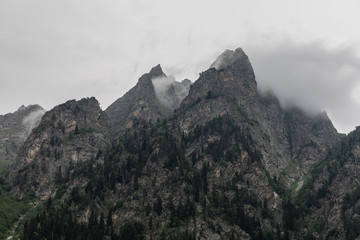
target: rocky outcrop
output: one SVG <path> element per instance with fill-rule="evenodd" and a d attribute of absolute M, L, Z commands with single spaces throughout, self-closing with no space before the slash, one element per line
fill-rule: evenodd
<path fill-rule="evenodd" d="M 98 150 L 102 148 L 108 143 L 109 135 L 108 129 L 109 125 L 108 119 L 99 106 L 99 104 L 95 98 L 90 98 L 78 101 L 72 100 L 56 107 L 44 115 L 38 127 L 34 129 L 20 150 L 15 161 L 6 173 L 9 181 L 14 186 L 13 191 L 20 195 L 27 193 L 32 192 L 42 199 L 47 199 L 56 189 L 56 184 L 70 178 L 73 168 L 80 163 L 95 157 Z"/>
<path fill-rule="evenodd" d="M 42 117 L 45 112 L 43 108 L 38 105 L 30 105 L 26 107 L 22 106 L 15 112 L 0 116 L 0 171 L 4 170 L 16 158 L 17 152 L 25 141 L 31 132 L 31 130 L 39 124 Z"/>

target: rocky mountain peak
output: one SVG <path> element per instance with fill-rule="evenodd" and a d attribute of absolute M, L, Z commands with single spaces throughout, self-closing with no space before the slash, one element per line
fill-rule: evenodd
<path fill-rule="evenodd" d="M 232 97 L 236 100 L 237 104 L 246 107 L 251 103 L 254 102 L 257 95 L 257 84 L 255 80 L 255 75 L 252 66 L 248 57 L 241 48 L 237 48 L 235 51 L 231 50 L 227 50 L 219 56 L 207 71 L 200 73 L 200 77 L 193 85 L 188 96 L 184 101 L 184 105 L 188 104 L 196 100 L 197 98 L 205 96 L 209 93 L 217 95 L 227 95 Z"/>
<path fill-rule="evenodd" d="M 237 48 L 234 52 L 234 50 L 230 50 L 228 49 L 218 56 L 216 60 L 211 64 L 210 68 L 216 68 L 217 70 L 224 69 L 228 67 L 236 62 L 245 61 L 249 61 L 247 56 L 241 48 Z"/>
<path fill-rule="evenodd" d="M 151 77 L 157 77 L 165 75 L 165 73 L 164 73 L 160 64 L 157 65 L 150 70 L 149 75 L 151 75 Z"/>
<path fill-rule="evenodd" d="M 149 73 L 144 74 L 139 78 L 138 83 L 139 84 L 143 86 L 145 85 L 147 87 L 151 89 L 152 87 L 151 80 L 155 78 L 162 77 L 166 77 L 166 75 L 163 71 L 160 64 L 157 65 L 151 69 Z"/>
<path fill-rule="evenodd" d="M 131 128 L 135 119 L 142 119 L 147 121 L 154 122 L 159 118 L 172 114 L 172 111 L 164 107 L 159 101 L 156 96 L 152 80 L 158 78 L 165 78 L 167 77 L 162 70 L 161 66 L 159 65 L 153 67 L 150 72 L 143 75 L 139 78 L 138 83 L 123 96 L 118 99 L 105 110 L 105 111 L 111 122 L 113 127 L 112 131 L 115 135 L 122 130 L 127 128 Z"/>
<path fill-rule="evenodd" d="M 163 71 L 159 64 L 151 69 L 151 71 L 141 76 L 136 86 L 131 89 L 122 97 L 117 100 L 112 104 L 105 111 L 113 125 L 113 131 L 115 135 L 120 131 L 126 128 L 131 128 L 135 119 L 140 119 L 151 122 L 155 122 L 156 120 L 172 115 L 175 109 L 179 107 L 181 102 L 187 95 L 190 89 L 191 81 L 186 79 L 180 83 L 176 81 L 173 77 L 168 77 Z"/>
<path fill-rule="evenodd" d="M 0 172 L 4 169 L 16 158 L 17 152 L 31 132 L 33 128 L 39 125 L 41 119 L 45 112 L 45 111 L 41 106 L 37 105 L 32 105 L 26 106 L 22 105 L 18 110 L 13 113 L 9 113 L 5 115 L 0 115 Z"/>

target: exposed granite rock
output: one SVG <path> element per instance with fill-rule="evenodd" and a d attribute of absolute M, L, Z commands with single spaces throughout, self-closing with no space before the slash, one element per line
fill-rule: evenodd
<path fill-rule="evenodd" d="M 251 113 L 257 98 L 257 84 L 255 80 L 255 75 L 252 67 L 247 55 L 239 48 L 235 51 L 237 57 L 231 62 L 232 64 L 218 70 L 214 68 L 212 68 L 200 74 L 199 79 L 191 86 L 189 95 L 184 100 L 182 104 L 183 107 L 195 101 L 200 97 L 201 98 L 206 97 L 209 92 L 214 96 L 220 95 L 224 95 L 234 99 L 237 104 L 249 113 Z M 211 99 L 211 95 L 207 97 Z M 248 116 L 254 115 L 252 114 Z"/>
<path fill-rule="evenodd" d="M 224 69 L 231 65 L 232 65 L 236 62 L 234 61 L 241 61 L 247 58 L 246 54 L 244 52 L 241 48 L 238 48 L 234 51 L 229 49 L 225 51 L 220 55 L 217 58 L 214 63 L 211 64 L 210 68 L 215 68 L 218 70 Z"/>

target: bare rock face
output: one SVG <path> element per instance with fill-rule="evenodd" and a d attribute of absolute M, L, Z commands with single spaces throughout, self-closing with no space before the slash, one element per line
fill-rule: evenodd
<path fill-rule="evenodd" d="M 182 100 L 187 93 L 186 89 L 188 89 L 191 82 L 186 80 L 181 83 L 176 82 L 172 78 L 168 78 L 163 72 L 160 65 L 155 66 L 157 67 L 152 68 L 150 72 L 142 76 L 139 80 L 136 86 L 129 91 L 122 97 L 117 100 L 106 109 L 105 111 L 111 121 L 115 135 L 124 129 L 132 127 L 135 119 L 140 119 L 151 122 L 155 122 L 159 119 L 167 117 L 173 114 L 174 109 L 179 106 L 180 101 Z"/>
<path fill-rule="evenodd" d="M 252 112 L 249 110 L 252 108 L 257 96 L 257 84 L 255 80 L 255 75 L 252 67 L 247 55 L 239 47 L 234 54 L 235 56 L 225 64 L 217 63 L 219 60 L 215 61 L 211 66 L 222 66 L 218 69 L 212 68 L 200 74 L 199 78 L 191 87 L 189 95 L 183 100 L 182 106 L 185 106 L 195 101 L 199 98 L 206 97 L 211 98 L 219 95 L 223 95 L 230 98 L 243 108 L 249 108 L 248 112 Z"/>
<path fill-rule="evenodd" d="M 15 112 L 0 116 L 0 171 L 4 170 L 6 166 L 11 164 L 12 161 L 16 158 L 17 152 L 30 134 L 32 129 L 38 125 L 45 111 L 41 106 L 37 105 L 30 105 L 26 107 L 22 106 Z"/>
<path fill-rule="evenodd" d="M 26 193 L 32 192 L 42 199 L 47 199 L 53 191 L 57 191 L 53 184 L 60 183 L 66 179 L 71 178 L 72 169 L 78 164 L 95 156 L 98 150 L 104 146 L 108 141 L 109 134 L 108 129 L 109 124 L 106 115 L 102 112 L 96 99 L 92 98 L 78 101 L 72 100 L 56 107 L 44 115 L 38 127 L 34 129 L 20 150 L 14 163 L 6 173 L 11 184 L 15 186 L 13 190 L 21 196 Z"/>

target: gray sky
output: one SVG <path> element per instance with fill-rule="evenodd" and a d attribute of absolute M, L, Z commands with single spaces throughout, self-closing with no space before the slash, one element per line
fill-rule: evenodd
<path fill-rule="evenodd" d="M 311 111 L 315 109 L 326 110 L 340 132 L 349 132 L 360 123 L 360 21 L 360 2 L 356 0 L 335 1 L 331 0 L 272 0 L 255 0 L 251 1 L 233 0 L 215 1 L 209 0 L 183 1 L 161 0 L 75 0 L 50 1 L 46 0 L 0 0 L 0 114 L 15 111 L 19 106 L 37 103 L 48 109 L 69 99 L 96 96 L 104 109 L 134 86 L 141 75 L 160 63 L 167 75 L 172 75 L 179 81 L 185 78 L 195 81 L 199 72 L 206 70 L 221 52 L 227 49 L 243 48 L 250 58 L 261 89 L 273 89 L 285 106 L 297 104 Z"/>

